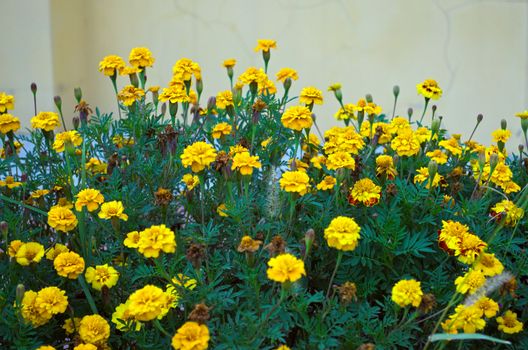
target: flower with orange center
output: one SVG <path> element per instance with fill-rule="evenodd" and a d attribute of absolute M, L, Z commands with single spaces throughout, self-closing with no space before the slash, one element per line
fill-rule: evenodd
<path fill-rule="evenodd" d="M 442 93 L 442 89 L 441 89 L 436 81 L 432 79 L 427 79 L 421 83 L 417 84 L 417 93 L 423 96 L 427 99 L 432 99 L 437 100 L 441 97 Z"/>
<path fill-rule="evenodd" d="M 471 269 L 463 275 L 456 278 L 455 280 L 456 290 L 458 293 L 465 294 L 469 292 L 469 294 L 473 294 L 480 288 L 485 284 L 486 280 L 485 275 L 480 271 Z"/>
<path fill-rule="evenodd" d="M 381 176 L 386 176 L 388 180 L 389 179 L 394 179 L 397 174 L 397 172 L 394 166 L 394 162 L 392 157 L 387 155 L 381 155 L 376 158 L 376 176 L 380 177 Z"/>
<path fill-rule="evenodd" d="M 86 281 L 92 285 L 95 290 L 101 291 L 103 287 L 110 288 L 116 285 L 119 277 L 119 274 L 117 270 L 107 264 L 102 265 L 98 265 L 94 267 L 88 267 L 85 274 Z"/>
<path fill-rule="evenodd" d="M 512 201 L 505 199 L 498 203 L 490 210 L 490 214 L 498 221 L 503 221 L 504 225 L 512 227 L 516 225 L 519 220 L 523 218 L 524 214 L 524 210 L 516 206 Z"/>
<path fill-rule="evenodd" d="M 190 174 L 185 174 L 182 178 L 181 182 L 183 182 L 186 186 L 189 191 L 190 191 L 200 184 L 200 181 L 198 176 Z"/>
<path fill-rule="evenodd" d="M 467 233 L 462 236 L 460 241 L 455 247 L 454 255 L 457 256 L 459 261 L 466 264 L 471 265 L 484 250 L 487 246 L 487 243 L 483 241 L 477 236 L 471 233 Z"/>
<path fill-rule="evenodd" d="M 239 171 L 241 175 L 252 175 L 253 171 L 253 168 L 261 168 L 261 164 L 258 156 L 251 156 L 249 152 L 240 152 L 234 156 L 232 165 L 231 169 Z"/>
<path fill-rule="evenodd" d="M 438 233 L 439 247 L 451 255 L 454 255 L 455 250 L 458 246 L 464 236 L 469 233 L 469 229 L 467 225 L 464 225 L 459 222 L 454 221 L 450 220 L 446 221 L 442 220 L 442 229 Z"/>
<path fill-rule="evenodd" d="M 81 191 L 76 195 L 77 199 L 75 203 L 75 207 L 77 211 L 82 211 L 82 208 L 86 206 L 87 210 L 90 212 L 94 211 L 104 202 L 104 198 L 102 194 L 101 194 L 99 190 L 93 189 L 88 188 Z"/>
<path fill-rule="evenodd" d="M 323 98 L 322 91 L 314 87 L 309 86 L 311 87 L 306 87 L 302 89 L 299 98 L 299 102 L 302 103 L 306 104 L 307 106 L 315 104 L 319 104 L 319 105 L 323 104 Z"/>
<path fill-rule="evenodd" d="M 523 323 L 517 319 L 517 314 L 508 309 L 502 316 L 496 318 L 498 325 L 498 329 L 503 332 L 509 334 L 513 334 L 521 332 L 523 329 Z"/>
<path fill-rule="evenodd" d="M 495 254 L 486 253 L 482 253 L 476 260 L 473 265 L 473 269 L 481 271 L 485 276 L 493 276 L 503 273 L 504 267 L 500 260 L 495 257 Z"/>
<path fill-rule="evenodd" d="M 342 152 L 338 151 L 329 155 L 326 160 L 326 165 L 327 169 L 331 170 L 335 170 L 343 168 L 354 170 L 356 166 L 355 160 L 350 154 L 346 152 Z"/>
<path fill-rule="evenodd" d="M 18 264 L 24 266 L 28 266 L 32 263 L 37 263 L 41 260 L 44 255 L 45 250 L 43 245 L 37 242 L 27 242 L 29 243 L 24 243 L 20 245 L 16 251 L 15 257 Z"/>
<path fill-rule="evenodd" d="M 375 205 L 378 203 L 381 196 L 381 187 L 376 185 L 373 181 L 367 178 L 365 178 L 356 182 L 350 192 L 348 198 L 349 204 L 356 205 L 360 203 L 368 207 Z"/>

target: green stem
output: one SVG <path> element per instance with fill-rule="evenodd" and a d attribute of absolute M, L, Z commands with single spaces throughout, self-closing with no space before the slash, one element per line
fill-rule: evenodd
<path fill-rule="evenodd" d="M 0 195 L 0 199 L 13 204 L 21 206 L 25 208 L 33 211 L 44 216 L 48 216 L 47 212 L 43 211 L 42 210 L 35 207 L 30 206 L 24 203 L 10 198 L 1 194 Z"/>
<path fill-rule="evenodd" d="M 333 281 L 335 277 L 337 271 L 342 259 L 343 255 L 343 251 L 338 251 L 338 254 L 335 267 L 331 276 L 328 286 L 326 296 L 326 300 L 329 297 Z"/>
<path fill-rule="evenodd" d="M 425 102 L 424 109 L 422 115 L 418 124 L 419 124 L 420 127 L 421 125 L 422 121 L 424 117 L 428 106 L 429 100 L 428 98 L 425 98 Z"/>
<path fill-rule="evenodd" d="M 85 295 L 91 310 L 94 314 L 98 314 L 98 311 L 96 305 L 92 296 L 89 289 L 88 285 L 87 285 L 83 275 L 80 275 L 78 278 L 79 283 Z"/>

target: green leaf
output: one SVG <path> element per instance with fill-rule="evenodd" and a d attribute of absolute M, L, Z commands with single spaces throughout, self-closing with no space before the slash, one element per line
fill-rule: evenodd
<path fill-rule="evenodd" d="M 511 345 L 511 342 L 493 337 L 482 334 L 476 333 L 449 334 L 445 333 L 438 334 L 434 334 L 429 337 L 430 342 L 449 340 L 485 340 L 503 344 Z"/>

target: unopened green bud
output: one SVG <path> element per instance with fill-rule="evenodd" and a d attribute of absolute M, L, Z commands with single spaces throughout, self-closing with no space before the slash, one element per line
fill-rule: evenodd
<path fill-rule="evenodd" d="M 497 154 L 495 153 L 494 153 L 490 155 L 490 159 L 489 164 L 490 162 L 490 167 L 492 170 L 497 166 L 498 162 L 499 159 Z"/>
<path fill-rule="evenodd" d="M 519 152 L 522 154 L 524 150 L 524 145 L 520 144 L 519 143 L 518 148 Z"/>
<path fill-rule="evenodd" d="M 138 88 L 139 84 L 139 80 L 137 74 L 135 73 L 131 74 L 129 74 L 130 84 L 137 88 Z"/>
<path fill-rule="evenodd" d="M 507 121 L 504 119 L 502 119 L 501 122 L 501 129 L 506 130 L 507 128 Z"/>
<path fill-rule="evenodd" d="M 249 84 L 250 91 L 252 95 L 256 95 L 258 91 L 258 83 L 255 81 L 254 81 Z"/>
<path fill-rule="evenodd" d="M 399 95 L 400 91 L 400 87 L 397 85 L 396 84 L 393 88 L 393 95 L 397 98 Z"/>
<path fill-rule="evenodd" d="M 37 90 L 37 84 L 33 82 L 34 83 L 31 83 L 30 87 L 33 94 L 34 95 L 36 94 Z"/>
<path fill-rule="evenodd" d="M 431 126 L 431 130 L 433 134 L 433 135 L 438 134 L 440 128 L 441 120 L 438 118 L 436 118 L 432 121 Z"/>
<path fill-rule="evenodd" d="M 428 165 L 428 170 L 429 178 L 431 182 L 433 181 L 438 170 L 438 165 L 436 161 L 432 160 L 431 160 Z"/>
<path fill-rule="evenodd" d="M 523 131 L 524 134 L 526 134 L 528 130 L 528 118 L 523 118 L 525 119 L 521 119 L 521 127 Z"/>
<path fill-rule="evenodd" d="M 227 73 L 229 78 L 232 79 L 234 74 L 233 67 L 227 67 Z"/>
<path fill-rule="evenodd" d="M 216 106 L 216 97 L 214 96 L 210 96 L 207 102 L 207 107 L 208 111 L 209 111 L 213 110 Z"/>
<path fill-rule="evenodd" d="M 178 103 L 175 103 L 169 102 L 169 113 L 171 117 L 175 117 L 177 113 L 178 109 Z"/>
<path fill-rule="evenodd" d="M 167 109 L 167 104 L 165 103 L 163 103 L 161 107 L 161 114 L 163 117 L 166 113 Z"/>
<path fill-rule="evenodd" d="M 21 306 L 22 302 L 25 292 L 25 286 L 22 284 L 18 284 L 16 288 L 16 301 L 19 306 L 20 304 Z"/>
<path fill-rule="evenodd" d="M 202 95 L 201 94 L 203 90 L 203 83 L 202 79 L 197 79 L 196 82 L 196 88 L 198 95 Z"/>
<path fill-rule="evenodd" d="M 288 78 L 285 79 L 283 85 L 285 90 L 288 91 L 290 88 L 292 84 L 292 79 L 288 77 Z"/>
<path fill-rule="evenodd" d="M 77 102 L 77 103 L 81 103 L 80 102 L 82 98 L 82 91 L 80 87 L 76 87 L 75 89 L 74 87 L 74 95 Z"/>
<path fill-rule="evenodd" d="M 368 103 L 372 103 L 373 102 L 373 98 L 371 94 L 367 94 L 366 96 L 366 100 Z"/>
<path fill-rule="evenodd" d="M 482 114 L 478 114 L 477 117 L 477 123 L 478 123 L 482 122 L 483 118 L 483 115 Z"/>
<path fill-rule="evenodd" d="M 79 126 L 80 122 L 80 118 L 76 116 L 72 118 L 73 125 L 75 130 L 77 130 Z"/>
<path fill-rule="evenodd" d="M 479 168 L 482 169 L 483 169 L 486 163 L 486 156 L 485 151 L 481 150 L 478 155 L 478 160 Z"/>
<path fill-rule="evenodd" d="M 60 96 L 55 96 L 54 98 L 54 102 L 56 106 L 60 111 L 62 107 L 62 100 Z"/>

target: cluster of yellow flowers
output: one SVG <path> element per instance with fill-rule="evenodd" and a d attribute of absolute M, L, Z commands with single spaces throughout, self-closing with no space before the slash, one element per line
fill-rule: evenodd
<path fill-rule="evenodd" d="M 24 292 L 20 307 L 21 309 L 21 314 L 25 321 L 26 321 L 37 327 L 47 323 L 56 314 L 64 313 L 68 305 L 68 298 L 64 290 L 62 290 L 57 287 L 52 286 L 50 287 L 46 287 L 37 292 L 30 290 Z"/>
<path fill-rule="evenodd" d="M 169 253 L 174 253 L 176 248 L 175 233 L 163 224 L 159 225 L 154 225 L 140 232 L 136 231 L 129 232 L 126 239 L 124 241 L 124 246 L 131 248 L 135 248 L 147 258 L 158 258 L 160 253 L 160 252 Z"/>

